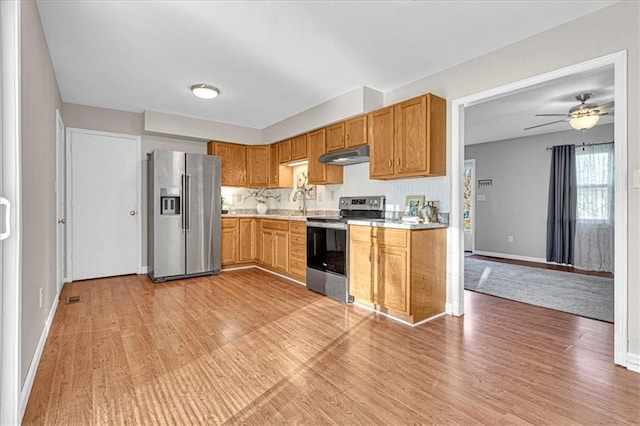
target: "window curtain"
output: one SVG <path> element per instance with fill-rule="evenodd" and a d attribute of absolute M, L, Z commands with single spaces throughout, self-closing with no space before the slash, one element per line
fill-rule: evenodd
<path fill-rule="evenodd" d="M 547 261 L 574 265 L 574 251 L 576 220 L 577 192 L 575 146 L 571 145 L 553 146 L 551 164 L 547 226 L 547 244 L 546 257 Z"/>
<path fill-rule="evenodd" d="M 594 145 L 576 149 L 576 165 L 578 190 L 577 195 L 577 215 L 575 245 L 575 267 L 584 270 L 613 272 L 614 256 L 614 148 L 612 143 L 611 144 Z"/>

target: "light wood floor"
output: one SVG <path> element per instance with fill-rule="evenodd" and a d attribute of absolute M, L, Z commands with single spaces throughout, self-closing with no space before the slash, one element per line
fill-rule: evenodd
<path fill-rule="evenodd" d="M 256 269 L 226 272 L 218 276 L 154 285 L 145 276 L 129 276 L 72 283 L 64 287 L 63 296 L 81 295 L 81 303 L 66 305 L 61 301 L 52 326 L 25 415 L 23 424 L 271 424 L 275 423 L 398 424 L 620 424 L 640 422 L 640 375 L 612 365 L 613 325 L 467 291 L 465 298 L 467 313 L 463 318 L 444 316 L 414 329 L 356 307 L 343 305 Z"/>

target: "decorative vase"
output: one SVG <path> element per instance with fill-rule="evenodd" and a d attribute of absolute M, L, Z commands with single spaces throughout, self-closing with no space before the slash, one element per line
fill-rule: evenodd
<path fill-rule="evenodd" d="M 268 212 L 268 207 L 266 203 L 263 203 L 259 202 L 256 207 L 258 213 L 261 214 L 266 214 L 267 210 Z"/>

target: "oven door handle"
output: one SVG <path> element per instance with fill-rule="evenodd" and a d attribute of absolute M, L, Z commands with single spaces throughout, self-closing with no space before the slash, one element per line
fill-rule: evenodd
<path fill-rule="evenodd" d="M 348 226 L 348 225 L 341 223 L 330 223 L 322 222 L 308 221 L 307 223 L 307 227 L 323 228 L 334 229 L 343 230 L 347 230 Z"/>

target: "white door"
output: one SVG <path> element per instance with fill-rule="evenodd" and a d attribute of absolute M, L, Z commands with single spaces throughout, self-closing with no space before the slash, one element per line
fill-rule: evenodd
<path fill-rule="evenodd" d="M 56 232 L 56 254 L 57 288 L 58 294 L 60 293 L 64 280 L 65 251 L 64 246 L 65 226 L 66 222 L 65 215 L 65 156 L 64 129 L 64 125 L 59 110 L 56 110 L 56 182 L 55 186 L 56 196 L 57 223 Z"/>
<path fill-rule="evenodd" d="M 471 252 L 475 251 L 475 242 L 474 238 L 475 226 L 474 208 L 475 186 L 475 159 L 473 159 L 464 161 L 463 190 L 463 217 L 464 251 Z"/>
<path fill-rule="evenodd" d="M 70 152 L 70 181 L 71 193 L 68 219 L 71 236 L 70 241 L 71 258 L 69 276 L 70 280 L 77 280 L 136 273 L 139 269 L 140 225 L 139 215 L 140 171 L 140 138 L 135 136 L 105 133 L 71 128 L 66 134 Z"/>

